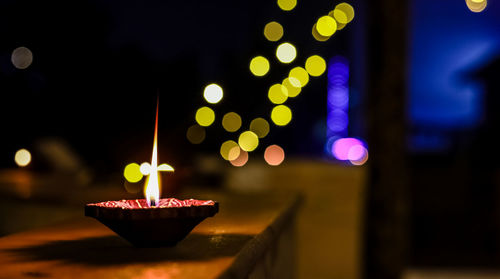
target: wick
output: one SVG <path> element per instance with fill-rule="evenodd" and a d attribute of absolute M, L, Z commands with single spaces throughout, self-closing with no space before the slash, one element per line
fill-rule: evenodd
<path fill-rule="evenodd" d="M 150 202 L 150 206 L 152 207 L 156 207 L 156 202 L 153 198 Z"/>

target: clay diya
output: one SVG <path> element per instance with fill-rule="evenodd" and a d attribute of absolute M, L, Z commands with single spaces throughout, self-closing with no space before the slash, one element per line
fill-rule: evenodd
<path fill-rule="evenodd" d="M 210 200 L 195 200 L 193 199 L 183 200 L 172 198 L 160 199 L 157 205 L 153 207 L 148 205 L 146 199 L 111 201 L 88 204 L 85 207 L 85 215 L 91 217 L 95 218 L 119 235 L 128 241 L 133 245 L 139 247 L 150 247 L 173 246 L 188 235 L 192 229 L 206 218 L 214 216 L 218 211 L 218 202 Z"/>
<path fill-rule="evenodd" d="M 95 218 L 135 246 L 140 247 L 150 247 L 173 246 L 188 235 L 192 229 L 206 218 L 214 216 L 218 211 L 218 202 L 210 200 L 197 200 L 193 199 L 183 200 L 172 198 L 160 199 L 160 180 L 158 175 L 157 150 L 158 108 L 158 103 L 157 106 L 152 159 L 144 193 L 146 199 L 111 201 L 87 204 L 85 207 L 85 216 L 91 217 Z M 173 168 L 168 171 L 174 171 Z"/>

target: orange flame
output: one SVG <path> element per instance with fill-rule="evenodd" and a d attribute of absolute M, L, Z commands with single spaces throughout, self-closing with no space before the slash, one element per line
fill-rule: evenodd
<path fill-rule="evenodd" d="M 146 183 L 145 192 L 145 197 L 147 201 L 148 206 L 155 206 L 159 203 L 160 195 L 160 180 L 158 174 L 158 168 L 157 161 L 158 163 L 157 154 L 157 141 L 158 119 L 158 106 L 159 100 L 157 100 L 156 117 L 154 135 L 154 140 L 151 163 L 150 173 Z"/>

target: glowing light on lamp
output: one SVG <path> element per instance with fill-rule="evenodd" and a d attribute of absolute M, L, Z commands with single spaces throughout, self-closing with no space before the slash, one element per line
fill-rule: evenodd
<path fill-rule="evenodd" d="M 202 127 L 196 124 L 189 127 L 186 134 L 187 139 L 193 144 L 200 144 L 205 139 L 206 135 L 206 133 L 205 128 Z"/>
<path fill-rule="evenodd" d="M 250 130 L 256 134 L 259 138 L 263 138 L 269 133 L 270 127 L 268 121 L 262 118 L 257 118 L 253 120 L 252 120 L 250 124 Z"/>
<path fill-rule="evenodd" d="M 241 127 L 242 123 L 241 117 L 236 113 L 234 112 L 230 112 L 225 114 L 222 120 L 222 125 L 225 130 L 229 132 L 234 132 L 238 130 Z"/>
<path fill-rule="evenodd" d="M 276 55 L 279 61 L 283 63 L 290 63 L 296 58 L 297 52 L 295 46 L 294 47 L 291 43 L 285 42 L 287 43 L 283 43 L 278 46 L 276 51 Z"/>
<path fill-rule="evenodd" d="M 264 36 L 265 36 L 267 40 L 274 42 L 279 41 L 282 37 L 284 33 L 282 25 L 277 22 L 273 21 L 267 24 L 264 28 Z"/>
<path fill-rule="evenodd" d="M 326 62 L 321 56 L 315 55 L 309 57 L 306 61 L 305 66 L 306 71 L 312 76 L 316 77 L 320 76 L 325 72 L 326 68 Z"/>
<path fill-rule="evenodd" d="M 276 125 L 280 126 L 284 126 L 288 124 L 291 121 L 292 117 L 292 113 L 290 109 L 287 106 L 283 105 L 279 105 L 275 107 L 274 107 L 271 113 L 271 119 Z"/>
<path fill-rule="evenodd" d="M 242 133 L 241 133 L 238 139 L 238 144 L 242 150 L 249 152 L 250 152 L 256 149 L 259 143 L 259 139 L 257 135 L 254 132 L 250 131 L 246 131 Z"/>
<path fill-rule="evenodd" d="M 215 118 L 215 114 L 213 110 L 211 108 L 207 107 L 203 107 L 199 109 L 198 109 L 195 116 L 196 121 L 200 126 L 204 126 L 205 127 L 209 126 L 214 122 Z"/>
<path fill-rule="evenodd" d="M 125 178 L 128 182 L 135 183 L 139 181 L 143 178 L 143 174 L 141 173 L 140 166 L 136 163 L 129 163 L 125 168 L 123 173 Z"/>
<path fill-rule="evenodd" d="M 281 84 L 275 84 L 270 87 L 270 88 L 268 92 L 268 97 L 271 102 L 275 104 L 281 104 L 285 102 L 288 98 L 288 91 L 286 87 Z"/>
<path fill-rule="evenodd" d="M 487 6 L 487 0 L 466 0 L 466 4 L 470 11 L 477 13 L 481 12 L 485 10 Z"/>
<path fill-rule="evenodd" d="M 333 35 L 336 32 L 337 28 L 337 24 L 334 18 L 333 18 L 329 16 L 321 16 L 323 17 L 319 18 L 316 24 L 316 28 L 319 34 L 320 35 L 324 37 L 329 37 Z"/>
<path fill-rule="evenodd" d="M 257 56 L 252 59 L 250 63 L 250 70 L 254 75 L 259 77 L 263 76 L 267 74 L 270 68 L 270 66 L 269 62 L 265 57 L 261 56 Z"/>
<path fill-rule="evenodd" d="M 293 81 L 296 84 L 298 80 L 298 83 L 299 87 L 304 87 L 309 81 L 309 75 L 307 71 L 304 68 L 300 67 L 294 67 L 289 73 L 289 80 Z"/>
<path fill-rule="evenodd" d="M 235 159 L 230 161 L 231 164 L 236 167 L 241 167 L 245 165 L 248 161 L 248 154 L 246 151 L 242 150 L 240 150 L 239 156 Z"/>
<path fill-rule="evenodd" d="M 285 11 L 290 11 L 294 9 L 297 4 L 297 0 L 277 0 L 277 3 L 280 8 Z"/>
<path fill-rule="evenodd" d="M 18 150 L 15 154 L 14 159 L 15 162 L 18 166 L 23 167 L 27 166 L 31 161 L 31 154 L 28 150 L 23 148 L 23 149 Z"/>
<path fill-rule="evenodd" d="M 222 88 L 218 85 L 214 83 L 206 86 L 204 90 L 204 97 L 208 103 L 215 104 L 219 102 L 223 97 L 223 92 Z"/>
<path fill-rule="evenodd" d="M 292 79 L 288 78 L 285 78 L 281 84 L 287 88 L 288 96 L 289 97 L 295 97 L 299 95 L 301 91 L 300 83 L 297 79 L 293 78 Z"/>
<path fill-rule="evenodd" d="M 276 145 L 272 145 L 267 147 L 264 153 L 264 158 L 267 163 L 272 166 L 277 166 L 281 164 L 284 160 L 285 159 L 285 155 L 284 151 L 280 146 Z"/>
<path fill-rule="evenodd" d="M 11 61 L 14 66 L 19 69 L 25 69 L 29 67 L 32 64 L 33 60 L 33 56 L 32 51 L 25 47 L 19 47 L 13 50 L 11 57 Z"/>
<path fill-rule="evenodd" d="M 235 141 L 229 140 L 228 140 L 221 145 L 220 152 L 221 156 L 226 160 L 230 161 L 236 159 L 239 155 L 239 151 L 240 149 L 238 145 Z M 234 152 L 234 150 L 231 154 L 232 149 L 236 147 L 237 153 Z"/>

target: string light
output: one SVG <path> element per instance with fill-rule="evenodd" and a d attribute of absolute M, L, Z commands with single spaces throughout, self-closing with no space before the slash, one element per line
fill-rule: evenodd
<path fill-rule="evenodd" d="M 203 107 L 199 109 L 198 109 L 195 116 L 196 121 L 200 126 L 204 126 L 205 127 L 209 126 L 214 122 L 215 118 L 215 114 L 213 110 L 208 107 Z"/>
<path fill-rule="evenodd" d="M 278 46 L 276 51 L 276 55 L 279 61 L 283 63 L 290 63 L 296 58 L 297 52 L 295 47 L 290 43 L 286 42 L 287 43 L 283 43 Z"/>
<path fill-rule="evenodd" d="M 275 104 L 281 104 L 285 102 L 287 100 L 288 96 L 288 91 L 286 87 L 281 84 L 275 84 L 270 87 L 270 88 L 268 92 L 268 97 L 271 102 Z"/>
<path fill-rule="evenodd" d="M 23 167 L 27 166 L 31 161 L 31 154 L 28 150 L 23 148 L 23 149 L 18 150 L 15 154 L 14 159 L 15 162 L 18 166 Z"/>
<path fill-rule="evenodd" d="M 275 107 L 274 107 L 271 113 L 271 119 L 276 125 L 280 126 L 284 126 L 288 124 L 291 121 L 292 117 L 292 113 L 290 109 L 287 106 L 283 105 L 279 105 Z"/>
<path fill-rule="evenodd" d="M 238 139 L 238 144 L 242 150 L 249 152 L 250 152 L 256 149 L 259 143 L 259 141 L 258 137 L 254 132 L 250 131 L 246 131 L 242 133 L 241 133 Z"/>
<path fill-rule="evenodd" d="M 279 41 L 282 37 L 284 33 L 284 31 L 282 25 L 277 22 L 273 21 L 267 24 L 264 28 L 264 36 L 265 36 L 267 40 L 274 42 Z"/>
<path fill-rule="evenodd" d="M 265 57 L 261 56 L 257 56 L 252 59 L 249 67 L 251 72 L 256 76 L 260 77 L 265 75 L 269 72 L 270 66 L 269 62 Z"/>
<path fill-rule="evenodd" d="M 237 113 L 233 112 L 228 112 L 230 113 L 225 114 L 222 121 L 222 125 L 225 130 L 229 132 L 234 132 L 238 130 L 241 126 L 242 122 L 241 118 Z"/>
<path fill-rule="evenodd" d="M 217 84 L 213 83 L 206 86 L 204 90 L 204 97 L 208 103 L 215 104 L 219 102 L 223 97 L 223 91 L 221 87 Z"/>
<path fill-rule="evenodd" d="M 267 121 L 263 118 L 257 118 L 253 120 L 252 120 L 250 124 L 250 130 L 256 134 L 259 138 L 263 138 L 269 133 L 270 127 L 268 121 Z"/>

